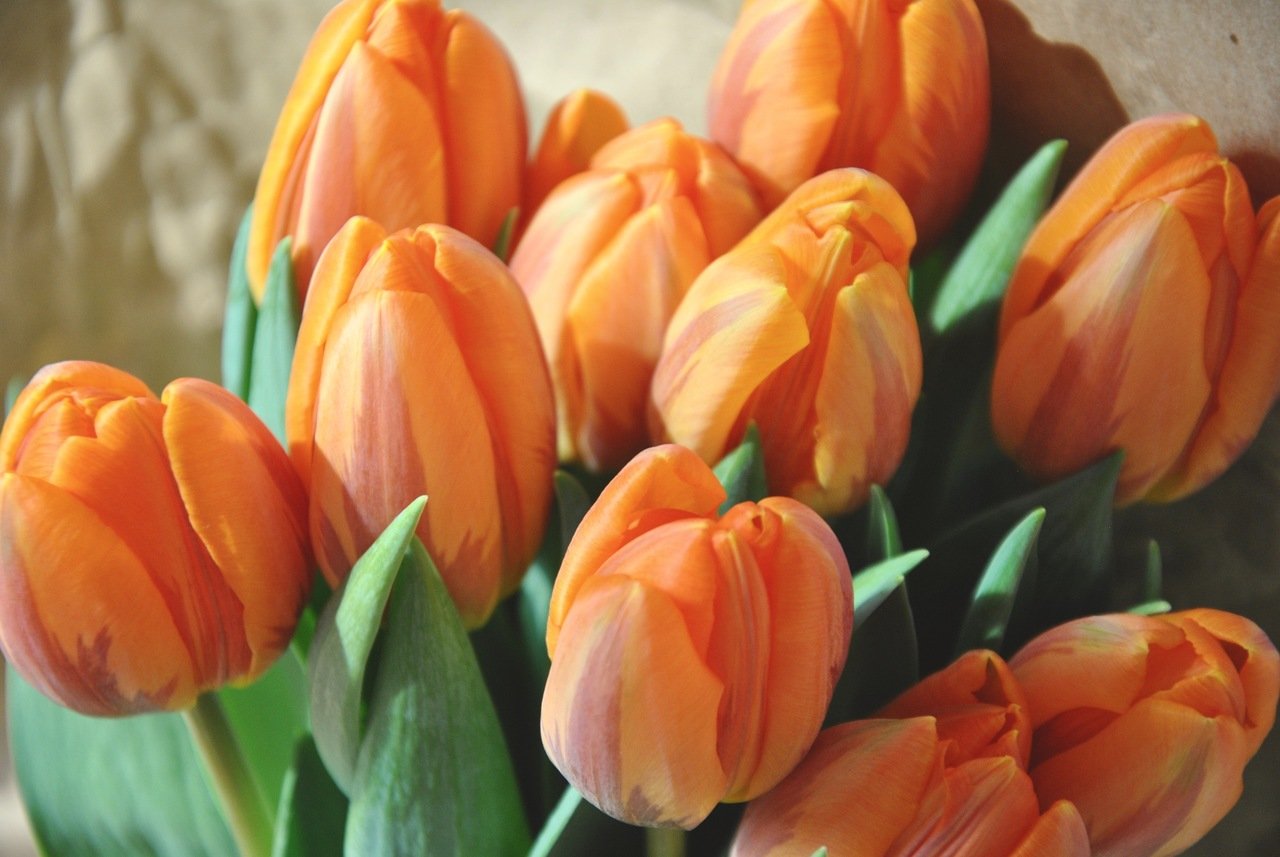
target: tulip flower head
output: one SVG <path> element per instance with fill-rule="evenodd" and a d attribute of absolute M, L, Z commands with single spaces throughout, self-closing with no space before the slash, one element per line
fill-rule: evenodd
<path fill-rule="evenodd" d="M 721 801 L 746 801 L 772 787 L 797 764 L 818 732 L 844 661 L 852 625 L 851 576 L 841 549 L 829 527 L 811 510 L 785 497 L 739 504 L 717 519 L 725 494 L 710 469 L 689 450 L 667 445 L 647 450 L 622 469 L 584 518 L 569 547 L 552 595 L 547 635 L 552 664 L 542 706 L 542 736 L 547 753 L 568 780 L 594 804 L 620 820 L 651 826 L 695 827 Z"/>
<path fill-rule="evenodd" d="M 534 214 L 551 191 L 564 180 L 589 168 L 592 159 L 599 149 L 628 130 L 629 123 L 620 105 L 603 93 L 590 89 L 579 89 L 559 101 L 551 110 L 538 145 L 527 170 L 523 211 L 526 219 Z"/>
<path fill-rule="evenodd" d="M 352 215 L 366 215 L 392 231 L 431 222 L 448 223 L 491 247 L 507 214 L 520 203 L 527 133 L 523 103 L 513 66 L 497 39 L 465 11 L 443 9 L 439 0 L 346 0 L 329 13 L 312 40 L 278 121 L 257 186 L 247 259 L 249 282 L 260 301 L 272 252 L 283 237 L 292 235 L 295 276 L 304 295 L 318 254 Z"/>
<path fill-rule="evenodd" d="M 1012 276 L 1003 307 L 992 395 L 992 421 L 1001 446 L 1029 473 L 1043 480 L 1061 478 L 1121 448 L 1125 454 L 1115 501 L 1121 506 L 1139 500 L 1169 501 L 1187 495 L 1217 477 L 1251 442 L 1280 389 L 1280 340 L 1273 321 L 1280 316 L 1280 203 L 1273 199 L 1255 220 L 1245 184 L 1237 168 L 1220 154 L 1208 124 L 1193 116 L 1171 115 L 1142 120 L 1123 129 L 1094 156 L 1035 229 Z"/>
<path fill-rule="evenodd" d="M 1273 726 L 1280 687 L 1280 654 L 1253 622 L 1224 612 L 1202 609 L 1152 617 L 1122 614 L 1081 619 L 1052 629 L 1028 643 L 1009 663 L 1024 692 L 1034 728 L 1030 773 L 1043 806 L 1061 798 L 1073 802 L 1083 815 L 1094 853 L 1115 857 L 1157 857 L 1178 854 L 1200 839 L 1234 804 L 1242 791 L 1242 770 Z"/>
<path fill-rule="evenodd" d="M 158 399 L 142 382 L 127 373 L 93 362 L 64 362 L 42 368 L 18 398 L 0 436 L 0 640 L 6 659 L 25 679 L 58 703 L 89 715 L 118 715 L 188 708 L 202 692 L 228 684 L 245 684 L 262 674 L 288 644 L 311 583 L 304 494 L 283 450 L 246 405 L 218 386 L 198 379 L 175 380 Z"/>
<path fill-rule="evenodd" d="M 499 598 L 515 589 L 538 546 L 548 512 L 554 464 L 554 414 L 550 383 L 527 304 L 507 269 L 487 249 L 448 226 L 431 225 L 392 234 L 366 218 L 353 218 L 327 247 L 318 264 L 298 336 L 285 416 L 291 455 L 310 492 L 310 527 L 320 567 L 334 586 L 343 580 L 356 560 L 404 507 L 421 494 L 430 496 L 418 530 L 468 628 L 483 624 Z"/>
<path fill-rule="evenodd" d="M 579 460 L 596 472 L 616 469 L 646 445 L 645 414 L 649 385 L 669 318 L 696 276 L 713 260 L 742 238 L 761 216 L 756 197 L 744 175 L 718 147 L 684 132 L 676 122 L 667 118 L 632 130 L 612 140 L 595 154 L 590 169 L 557 186 L 534 215 L 512 259 L 511 269 L 528 297 L 553 376 L 559 420 L 559 453 L 562 460 Z"/>
<path fill-rule="evenodd" d="M 774 205 L 810 177 L 840 167 L 861 167 L 886 179 L 907 201 L 925 246 L 940 237 L 960 210 L 974 184 L 987 142 L 990 94 L 985 30 L 974 0 L 751 0 L 745 4 L 716 70 L 709 100 L 710 136 L 731 152 L 760 188 L 767 204 Z"/>
<path fill-rule="evenodd" d="M 700 274 L 671 320 L 652 384 L 651 430 L 654 436 L 687 446 L 712 463 L 738 443 L 752 420 L 759 428 L 771 490 L 797 498 L 826 516 L 850 510 L 864 501 L 871 485 L 888 481 L 905 452 L 911 416 L 921 385 L 921 347 L 914 312 L 907 293 L 907 264 L 916 235 L 903 199 L 884 181 L 860 170 L 848 169 L 829 172 L 804 184 L 742 242 Z"/>

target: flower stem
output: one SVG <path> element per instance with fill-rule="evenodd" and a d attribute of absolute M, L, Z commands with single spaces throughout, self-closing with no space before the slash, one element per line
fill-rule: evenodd
<path fill-rule="evenodd" d="M 265 800 L 253 778 L 221 704 L 214 692 L 200 695 L 195 706 L 184 713 L 184 717 L 209 774 L 211 782 L 221 802 L 232 833 L 242 857 L 269 857 L 272 850 L 273 822 Z"/>
<path fill-rule="evenodd" d="M 679 828 L 647 828 L 646 833 L 646 851 L 647 857 L 685 857 L 686 851 L 686 836 L 685 831 Z"/>

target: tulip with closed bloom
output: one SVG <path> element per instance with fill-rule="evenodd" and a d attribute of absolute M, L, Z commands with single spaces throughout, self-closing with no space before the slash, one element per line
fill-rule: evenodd
<path fill-rule="evenodd" d="M 485 27 L 464 11 L 443 9 L 439 0 L 345 0 L 328 14 L 310 44 L 281 113 L 257 184 L 246 271 L 255 295 L 261 299 L 271 257 L 279 240 L 290 235 L 299 293 L 305 294 L 318 253 L 352 215 L 366 215 L 392 231 L 431 222 L 448 223 L 491 248 L 508 213 L 520 203 L 527 134 L 523 102 L 513 66 L 499 42 Z"/>
<path fill-rule="evenodd" d="M 1215 137 L 1203 119 L 1170 114 L 1136 122 L 1119 132 L 1093 157 L 1035 229 L 1013 273 L 1003 307 L 991 402 L 993 426 L 1003 448 L 1030 474 L 1045 481 L 1062 477 L 1121 449 L 1125 454 L 1115 501 L 1121 505 L 1140 500 L 1168 501 L 1187 495 L 1217 477 L 1251 442 L 1280 390 L 1280 216 L 1280 201 L 1271 200 L 1255 218 L 1240 171 L 1218 152 Z"/>
<path fill-rule="evenodd" d="M 669 319 L 695 277 L 713 260 L 739 241 L 760 220 L 761 212 L 748 180 L 719 147 L 686 133 L 675 120 L 663 119 L 632 130 L 612 140 L 595 154 L 589 170 L 559 184 L 534 215 L 510 263 L 531 305 L 555 384 L 561 460 L 581 460 L 591 471 L 615 470 L 647 445 L 645 414 L 651 378 Z"/>
<path fill-rule="evenodd" d="M 566 179 L 588 169 L 596 152 L 611 140 L 627 131 L 629 124 L 621 106 L 604 93 L 590 89 L 578 89 L 553 105 L 536 149 L 526 172 L 524 202 L 522 214 L 525 220 L 531 217 L 554 187 Z"/>
<path fill-rule="evenodd" d="M 863 503 L 872 484 L 883 484 L 893 474 L 905 450 L 922 372 L 919 333 L 907 290 L 907 265 L 916 234 L 903 200 L 885 181 L 859 169 L 834 170 L 803 184 L 735 248 L 700 274 L 671 320 L 652 384 L 651 431 L 655 437 L 688 446 L 709 462 L 717 461 L 740 441 L 749 422 L 758 424 L 770 490 L 797 498 L 824 515 L 837 514 Z"/>
<path fill-rule="evenodd" d="M 939 238 L 963 206 L 977 175 L 987 141 L 990 96 L 986 39 L 981 17 L 972 0 L 752 0 L 746 2 L 715 72 L 709 102 L 710 136 L 728 149 L 757 183 L 768 205 L 776 203 L 810 177 L 838 167 L 859 167 L 879 175 L 895 187 L 909 205 L 925 246 Z"/>
<path fill-rule="evenodd" d="M 1009 663 L 1024 691 L 1034 729 L 1030 772 L 1043 806 L 1062 798 L 1076 804 L 1085 820 L 1094 854 L 1109 857 L 1159 857 L 1180 853 L 1202 837 L 1235 803 L 1242 790 L 1242 770 L 1273 726 L 1280 687 L 1280 656 L 1265 634 L 1249 620 L 1216 610 L 1199 609 L 1155 617 L 1121 614 L 1081 619 L 1059 626 L 1029 642 Z"/>
<path fill-rule="evenodd" d="M 750 800 L 773 786 L 797 764 L 817 734 L 845 659 L 852 623 L 851 576 L 842 551 L 829 527 L 811 510 L 785 497 L 742 503 L 717 518 L 725 493 L 710 469 L 689 450 L 664 445 L 643 452 L 622 469 L 585 516 L 568 549 L 552 595 L 547 636 L 552 665 L 543 700 L 542 735 L 547 754 L 576 789 L 610 815 L 634 824 L 691 828 L 701 822 L 718 802 Z"/>
<path fill-rule="evenodd" d="M 0 639 L 6 659 L 25 679 L 55 701 L 88 715 L 118 715 L 189 708 L 201 693 L 227 684 L 244 685 L 264 672 L 288 644 L 311 583 L 305 525 L 305 496 L 282 448 L 244 403 L 218 386 L 195 378 L 173 381 L 158 399 L 141 381 L 124 372 L 95 362 L 64 362 L 42 368 L 19 396 L 0 436 Z"/>
<path fill-rule="evenodd" d="M 515 589 L 540 542 L 549 507 L 554 455 L 554 409 L 549 379 L 527 304 L 507 269 L 483 246 L 448 226 L 430 225 L 391 234 L 367 218 L 353 218 L 327 247 L 318 264 L 298 336 L 285 416 L 291 455 L 310 492 L 310 526 L 317 557 L 327 579 L 336 585 L 397 514 L 423 493 L 430 497 L 418 528 L 467 627 L 483 625 L 499 599 Z"/>

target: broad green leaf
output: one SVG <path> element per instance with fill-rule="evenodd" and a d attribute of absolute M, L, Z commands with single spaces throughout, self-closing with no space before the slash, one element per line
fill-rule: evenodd
<path fill-rule="evenodd" d="M 1043 507 L 1030 512 L 1002 541 L 992 556 L 975 588 L 963 621 L 956 650 L 957 656 L 972 649 L 1000 650 L 1010 620 L 1024 571 L 1034 559 L 1037 540 L 1045 515 Z"/>
<path fill-rule="evenodd" d="M 293 356 L 300 322 L 300 305 L 291 257 L 291 238 L 285 237 L 278 245 L 271 261 L 262 303 L 258 310 L 253 336 L 248 403 L 259 417 L 283 444 L 287 442 L 285 432 L 285 406 Z"/>
<path fill-rule="evenodd" d="M 555 808 L 547 819 L 529 851 L 528 857 L 548 857 L 575 814 L 584 803 L 581 793 L 571 786 L 567 786 Z"/>
<path fill-rule="evenodd" d="M 727 497 L 718 510 L 722 515 L 735 505 L 745 501 L 758 501 L 764 498 L 768 493 L 763 454 L 758 430 L 754 424 L 749 424 L 740 445 L 725 455 L 713 470 L 727 493 Z"/>
<path fill-rule="evenodd" d="M 304 737 L 295 746 L 289 770 L 281 793 L 271 857 L 341 857 L 347 806 L 347 799 L 329 776 L 311 737 Z"/>
<path fill-rule="evenodd" d="M 317 625 L 309 654 L 308 675 L 312 729 L 319 753 L 334 780 L 349 795 L 361 739 L 361 700 L 367 663 L 381 624 L 388 597 L 425 505 L 426 497 L 420 497 L 401 512 L 356 563 L 343 586 L 330 600 Z"/>
<path fill-rule="evenodd" d="M 345 855 L 395 857 L 525 854 L 530 843 L 516 781 L 497 718 L 458 613 L 430 557 L 415 538 L 399 574 L 389 604 L 380 663 L 374 680 L 367 736 L 360 747 L 345 837 Z"/>
<path fill-rule="evenodd" d="M 884 490 L 879 485 L 871 485 L 868 505 L 868 514 L 869 518 L 867 540 L 867 553 L 869 557 L 874 557 L 874 561 L 891 558 L 902 553 L 903 547 L 895 512 Z"/>
<path fill-rule="evenodd" d="M 308 692 L 305 671 L 298 659 L 287 650 L 268 671 L 252 684 L 243 688 L 224 687 L 218 694 L 244 756 L 263 796 L 274 806 L 288 771 L 293 763 L 292 747 L 308 730 Z"/>
<path fill-rule="evenodd" d="M 855 628 L 867 620 L 870 616 L 896 588 L 902 584 L 907 574 L 919 565 L 929 554 L 928 550 L 918 549 L 907 553 L 891 557 L 853 575 L 853 586 L 855 606 L 854 613 Z"/>
<path fill-rule="evenodd" d="M 26 385 L 26 381 L 21 376 L 14 376 L 9 379 L 6 386 L 4 398 L 4 410 L 3 415 L 6 416 L 12 411 L 18 397 Z"/>
<path fill-rule="evenodd" d="M 233 247 L 229 270 L 227 295 L 224 314 L 221 351 L 222 385 L 244 401 L 249 397 L 254 339 L 258 311 L 250 287 L 246 263 L 253 207 L 251 203 L 242 218 Z"/>
<path fill-rule="evenodd" d="M 520 212 L 519 207 L 513 207 L 508 212 L 502 222 L 493 247 L 493 254 L 505 264 L 509 262 L 511 243 Z"/>
<path fill-rule="evenodd" d="M 1006 647 L 1015 648 L 1036 633 L 1072 618 L 1106 610 L 1106 592 L 1112 557 L 1112 531 L 1114 495 L 1121 459 L 1118 453 L 1074 475 L 988 509 L 929 542 L 932 561 L 908 580 L 912 604 L 918 613 L 922 666 L 928 672 L 942 667 L 951 659 L 962 616 L 956 605 L 966 603 L 994 551 L 1005 535 L 1034 509 L 1043 507 L 1047 513 L 1038 538 L 1036 577 L 1025 611 L 1016 607 L 1006 638 Z"/>
<path fill-rule="evenodd" d="M 1014 267 L 1026 242 L 1050 199 L 1066 147 L 1065 140 L 1054 140 L 1044 145 L 1012 179 L 958 255 L 938 289 L 928 313 L 929 329 L 936 334 L 941 334 L 976 310 L 993 304 L 1002 298 Z"/>
<path fill-rule="evenodd" d="M 900 582 L 882 601 L 879 607 L 860 624 L 855 625 L 844 669 L 837 683 L 825 722 L 828 726 L 871 715 L 919 680 L 919 659 L 914 620 L 906 586 Z"/>
<path fill-rule="evenodd" d="M 47 855 L 86 857 L 225 857 L 236 850 L 218 803 L 201 772 L 202 764 L 180 714 L 152 714 L 114 719 L 85 717 L 51 702 L 9 668 L 6 687 L 11 747 L 19 785 L 38 842 Z"/>

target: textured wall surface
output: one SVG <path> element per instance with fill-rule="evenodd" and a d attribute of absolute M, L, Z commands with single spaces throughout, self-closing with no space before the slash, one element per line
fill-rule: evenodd
<path fill-rule="evenodd" d="M 0 380 L 67 357 L 104 360 L 135 372 L 157 388 L 181 374 L 215 378 L 227 255 L 282 101 L 309 35 L 330 3 L 323 0 L 0 0 Z M 1051 136 L 1070 139 L 1069 167 L 1077 166 L 1090 150 L 1129 119 L 1174 109 L 1200 113 L 1212 122 L 1227 153 L 1241 163 L 1258 202 L 1280 192 L 1280 8 L 1274 0 L 1218 0 L 1212 4 L 1151 0 L 1101 4 L 1095 0 L 977 0 L 990 29 L 995 102 L 993 142 L 1011 165 Z M 734 0 L 461 0 L 500 35 L 516 59 L 535 127 L 555 100 L 575 86 L 591 85 L 616 95 L 636 123 L 669 113 L 701 131 L 706 83 L 738 5 Z M 1138 509 L 1121 516 L 1122 550 L 1135 550 L 1150 536 L 1162 543 L 1174 606 L 1208 605 L 1247 613 L 1280 640 L 1280 414 L 1273 413 L 1258 443 L 1225 477 L 1197 496 L 1171 507 Z M 1280 821 L 1274 807 L 1280 788 L 1280 738 L 1273 736 L 1247 772 L 1245 799 L 1229 818 L 1193 854 L 1280 855 Z M 32 854 L 10 777 L 0 778 L 0 855 Z"/>

